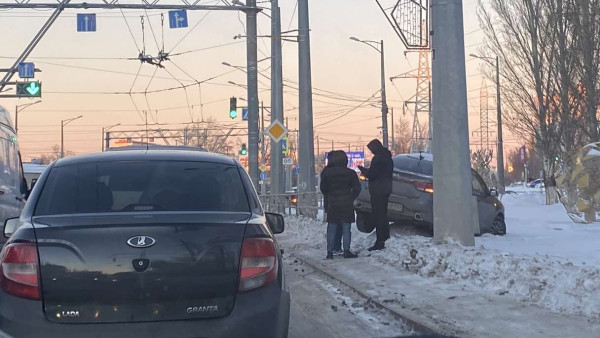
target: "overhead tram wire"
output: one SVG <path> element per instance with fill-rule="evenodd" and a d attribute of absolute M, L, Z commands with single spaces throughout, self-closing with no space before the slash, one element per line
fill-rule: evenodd
<path fill-rule="evenodd" d="M 346 116 L 353 111 L 357 109 L 364 103 L 368 101 L 375 96 L 378 92 L 379 94 L 379 90 L 373 94 L 370 98 L 364 101 L 360 104 L 355 107 L 336 117 L 326 122 L 319 124 L 315 126 L 315 129 L 322 126 L 326 125 L 339 119 L 345 116 Z"/>
<path fill-rule="evenodd" d="M 171 54 L 176 47 L 188 36 L 200 25 L 212 11 L 210 10 L 208 11 L 206 11 L 206 12 L 194 26 L 172 47 L 168 53 L 169 54 Z M 216 4 L 220 2 L 220 0 L 219 0 L 215 2 L 213 3 Z"/>
<path fill-rule="evenodd" d="M 148 13 L 146 9 L 144 9 L 146 17 L 148 20 L 148 24 L 150 28 L 152 35 L 156 45 L 157 50 L 160 51 L 161 51 L 159 44 L 152 26 L 151 21 L 148 15 Z"/>
<path fill-rule="evenodd" d="M 133 105 L 136 110 L 137 113 L 142 120 L 143 121 L 145 121 L 145 118 L 141 113 L 133 97 L 132 92 L 140 72 L 143 65 L 143 63 L 140 63 L 137 74 L 133 81 L 129 91 L 128 94 Z"/>
<path fill-rule="evenodd" d="M 194 122 L 193 113 L 191 109 L 189 107 L 189 98 L 187 93 L 187 89 L 185 87 L 182 82 L 178 81 L 175 77 L 167 68 L 163 68 L 170 76 L 178 82 L 180 83 L 181 87 L 184 91 L 185 96 L 187 105 L 188 105 L 188 112 L 190 116 L 190 120 L 192 123 Z"/>
<path fill-rule="evenodd" d="M 126 24 L 129 32 L 138 52 L 142 52 L 141 51 L 134 36 L 130 26 L 127 20 L 121 7 L 119 5 L 119 9 Z M 119 4 L 119 0 L 116 0 L 116 3 Z"/>

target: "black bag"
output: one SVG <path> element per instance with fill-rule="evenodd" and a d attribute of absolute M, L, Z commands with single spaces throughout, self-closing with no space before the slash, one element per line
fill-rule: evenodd
<path fill-rule="evenodd" d="M 372 233 L 375 228 L 372 221 L 372 213 L 358 212 L 357 214 L 357 218 L 356 222 L 357 228 L 360 232 L 367 233 Z"/>

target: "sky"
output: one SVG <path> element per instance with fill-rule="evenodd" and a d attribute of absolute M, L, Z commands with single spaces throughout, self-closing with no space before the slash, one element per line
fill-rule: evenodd
<path fill-rule="evenodd" d="M 101 128 L 120 123 L 114 130 L 139 130 L 147 110 L 149 123 L 169 124 L 162 128 L 182 128 L 185 123 L 209 118 L 243 128 L 246 122 L 229 120 L 229 96 L 246 97 L 245 89 L 230 82 L 245 86 L 246 76 L 243 71 L 222 64 L 245 66 L 245 39 L 233 39 L 245 31 L 245 15 L 234 12 L 216 12 L 188 11 L 189 28 L 169 29 L 167 12 L 161 29 L 161 11 L 117 10 L 65 10 L 27 59 L 43 71 L 35 77 L 42 82 L 42 102 L 22 110 L 19 116 L 19 141 L 24 160 L 50 152 L 53 145 L 60 143 L 60 120 L 84 115 L 65 127 L 65 149 L 79 154 L 101 151 Z M 337 148 L 358 147 L 380 134 L 381 116 L 377 104 L 380 86 L 379 54 L 374 50 L 348 38 L 352 36 L 366 40 L 385 40 L 386 78 L 413 70 L 418 66 L 418 55 L 414 53 L 405 54 L 405 49 L 374 0 L 310 0 L 311 48 L 315 136 L 330 148 L 333 139 Z M 12 34 L 3 34 L 0 52 L 0 68 L 8 68 L 43 24 L 51 12 L 29 9 L 0 11 L 0 31 Z M 479 128 L 479 99 L 482 82 L 481 61 L 466 57 L 470 130 Z M 466 54 L 477 53 L 484 39 L 476 16 L 477 0 L 464 0 L 463 5 Z M 404 79 L 387 83 L 388 105 L 394 109 L 396 122 L 401 117 L 403 102 L 415 94 L 416 79 Z M 298 78 L 298 52 L 296 42 L 283 42 L 283 73 L 288 85 L 295 86 Z M 297 128 L 298 108 L 298 94 L 293 88 L 285 87 L 285 114 L 292 130 Z M 163 69 L 138 62 L 137 57 L 142 49 L 155 57 L 163 44 L 172 56 Z M 259 62 L 259 98 L 267 107 L 270 103 L 269 60 Z M 297 29 L 295 0 L 280 0 L 283 31 Z M 76 32 L 76 13 L 95 13 L 97 17 L 97 32 Z M 270 38 L 264 37 L 259 40 L 259 60 L 270 56 Z M 0 99 L 0 104 L 14 113 L 15 106 L 31 102 L 27 99 Z M 259 17 L 259 35 L 269 35 L 270 19 L 262 13 Z M 166 92 L 130 95 L 127 93 L 157 90 L 165 88 L 177 88 Z M 175 87 L 212 78 L 200 86 L 190 86 L 185 90 Z M 518 145 L 517 139 L 507 136 L 507 148 Z M 360 103 L 375 95 L 372 106 Z M 493 81 L 487 81 L 490 93 L 494 92 Z M 217 3 L 217 0 L 200 0 L 201 4 Z M 161 0 L 161 3 L 179 3 L 175 0 Z M 143 35 L 140 15 L 145 17 Z M 133 3 L 137 1 L 124 0 L 120 3 Z M 412 115 L 406 117 L 412 125 Z"/>

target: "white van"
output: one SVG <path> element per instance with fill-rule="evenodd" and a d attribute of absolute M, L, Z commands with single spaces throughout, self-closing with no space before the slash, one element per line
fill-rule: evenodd
<path fill-rule="evenodd" d="M 19 217 L 24 206 L 28 191 L 22 168 L 16 133 L 12 124 L 9 112 L 0 106 L 0 226 L 4 226 L 5 220 L 10 218 Z M 0 246 L 6 240 L 4 236 L 0 236 Z"/>

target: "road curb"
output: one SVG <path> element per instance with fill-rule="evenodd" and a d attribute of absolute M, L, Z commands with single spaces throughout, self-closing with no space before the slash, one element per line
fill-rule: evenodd
<path fill-rule="evenodd" d="M 380 310 L 384 310 L 388 312 L 394 317 L 402 321 L 411 329 L 418 333 L 425 334 L 431 334 L 440 335 L 444 334 L 443 330 L 438 326 L 432 323 L 426 323 L 422 320 L 416 318 L 411 314 L 407 312 L 401 312 L 373 299 L 359 288 L 350 282 L 344 280 L 334 272 L 327 270 L 321 263 L 317 262 L 310 258 L 300 254 L 290 254 L 290 256 L 298 260 L 332 279 L 357 293 L 363 297 L 371 300 L 371 303 Z"/>

